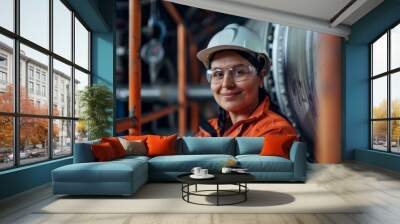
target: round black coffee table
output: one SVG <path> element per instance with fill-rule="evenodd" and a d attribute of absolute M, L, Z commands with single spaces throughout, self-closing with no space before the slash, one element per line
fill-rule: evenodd
<path fill-rule="evenodd" d="M 255 180 L 255 178 L 253 175 L 246 173 L 230 173 L 226 174 L 218 173 L 213 174 L 215 177 L 211 179 L 194 179 L 190 177 L 191 173 L 186 174 L 178 175 L 177 180 L 181 182 L 183 187 L 181 188 L 182 194 L 182 199 L 187 202 L 190 203 L 202 205 L 217 205 L 217 206 L 238 204 L 247 200 L 247 193 L 249 190 L 246 184 Z M 197 203 L 190 200 L 190 196 L 216 197 L 216 204 L 207 204 Z M 229 203 L 220 203 L 221 197 L 231 197 L 234 196 L 241 196 L 239 200 Z M 216 185 L 216 190 L 198 190 L 196 185 Z M 226 190 L 220 189 L 220 185 L 234 185 L 238 186 L 238 190 Z M 195 191 L 190 191 L 190 186 L 195 185 Z M 215 194 L 206 194 L 204 193 L 215 192 Z"/>

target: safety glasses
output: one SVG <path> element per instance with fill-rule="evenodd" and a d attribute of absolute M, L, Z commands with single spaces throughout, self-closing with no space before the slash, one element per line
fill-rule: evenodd
<path fill-rule="evenodd" d="M 209 83 L 216 85 L 220 84 L 224 81 L 225 74 L 229 74 L 236 84 L 237 83 L 242 82 L 247 80 L 253 76 L 257 73 L 255 68 L 251 65 L 237 65 L 239 66 L 234 66 L 230 68 L 226 68 L 220 69 L 222 68 L 208 69 L 207 72 L 207 79 Z"/>

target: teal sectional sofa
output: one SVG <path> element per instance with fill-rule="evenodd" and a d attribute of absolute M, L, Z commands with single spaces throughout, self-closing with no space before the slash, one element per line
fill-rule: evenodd
<path fill-rule="evenodd" d="M 54 194 L 83 195 L 131 195 L 147 182 L 176 181 L 176 177 L 181 174 L 190 172 L 193 167 L 199 166 L 208 169 L 212 172 L 219 172 L 228 160 L 235 159 L 241 167 L 246 169 L 256 177 L 256 181 L 263 182 L 304 182 L 306 178 L 306 145 L 301 142 L 293 142 L 290 153 L 290 159 L 273 156 L 262 156 L 258 155 L 263 145 L 264 138 L 260 137 L 212 137 L 208 138 L 190 137 L 185 137 L 177 139 L 177 155 L 152 157 L 140 156 L 128 156 L 121 159 L 105 162 L 96 162 L 89 145 L 99 142 L 95 141 L 75 144 L 74 163 L 52 170 L 52 185 Z"/>

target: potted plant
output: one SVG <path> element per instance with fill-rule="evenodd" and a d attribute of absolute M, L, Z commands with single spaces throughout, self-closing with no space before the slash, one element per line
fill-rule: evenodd
<path fill-rule="evenodd" d="M 83 121 L 79 124 L 84 124 L 87 128 L 89 140 L 97 139 L 102 137 L 111 136 L 107 130 L 111 127 L 112 123 L 112 115 L 113 101 L 112 92 L 105 85 L 99 84 L 95 84 L 87 87 L 79 93 L 79 105 L 81 109 L 81 118 Z"/>

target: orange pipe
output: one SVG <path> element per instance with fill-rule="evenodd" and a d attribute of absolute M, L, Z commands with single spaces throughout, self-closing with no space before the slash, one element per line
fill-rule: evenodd
<path fill-rule="evenodd" d="M 131 117 L 135 117 L 137 121 L 137 127 L 129 129 L 129 134 L 133 135 L 137 135 L 141 133 L 141 62 L 139 53 L 140 49 L 141 35 L 141 7 L 140 0 L 129 0 L 129 100 L 128 98 L 129 116 Z"/>
<path fill-rule="evenodd" d="M 124 118 L 118 119 L 116 121 L 116 128 L 115 128 L 117 133 L 136 127 L 137 123 L 136 119 L 133 117 L 126 117 L 128 118 Z"/>
<path fill-rule="evenodd" d="M 196 55 L 198 50 L 196 43 L 194 43 L 192 38 L 189 38 L 190 42 L 190 51 L 191 67 L 191 71 L 192 83 L 195 84 L 199 84 L 200 80 L 199 65 Z M 195 102 L 191 102 L 191 130 L 193 134 L 197 133 L 199 129 L 199 105 L 198 103 L 194 101 Z"/>
<path fill-rule="evenodd" d="M 191 129 L 193 135 L 199 131 L 199 116 L 200 118 L 199 111 L 199 104 L 196 102 L 191 102 Z"/>
<path fill-rule="evenodd" d="M 317 91 L 318 97 L 317 112 L 318 112 L 316 132 L 315 136 L 316 142 L 314 151 L 315 153 L 315 158 L 318 163 L 337 163 L 341 162 L 341 80 L 342 73 L 341 56 L 341 38 L 336 36 L 325 34 L 319 34 L 317 66 Z"/>
<path fill-rule="evenodd" d="M 163 4 L 166 9 L 171 16 L 174 20 L 176 24 L 182 24 L 184 22 L 178 11 L 176 10 L 175 6 L 171 2 L 163 1 L 162 2 Z"/>
<path fill-rule="evenodd" d="M 170 114 L 176 111 L 178 107 L 179 106 L 171 106 L 167 107 L 162 109 L 162 110 L 155 112 L 153 112 L 149 114 L 144 115 L 142 119 L 142 124 L 150 122 L 158 119 L 162 117 Z"/>
<path fill-rule="evenodd" d="M 171 3 L 166 1 L 162 1 L 163 5 L 174 20 L 177 25 L 177 48 L 178 54 L 177 58 L 178 68 L 178 120 L 179 123 L 178 128 L 178 136 L 184 136 L 187 131 L 187 126 L 186 122 L 187 118 L 186 109 L 187 104 L 186 91 L 186 62 L 185 64 L 186 58 L 186 35 L 187 31 L 183 22 L 184 22 L 178 11 L 176 10 L 175 6 Z"/>
<path fill-rule="evenodd" d="M 179 122 L 179 126 L 178 135 L 183 136 L 187 133 L 186 124 L 186 106 L 187 102 L 186 93 L 186 62 L 185 64 L 186 56 L 186 40 L 185 36 L 186 30 L 185 26 L 182 24 L 178 24 L 177 30 L 178 36 L 177 34 L 178 50 L 178 77 L 178 97 L 179 113 L 178 118 Z"/>

